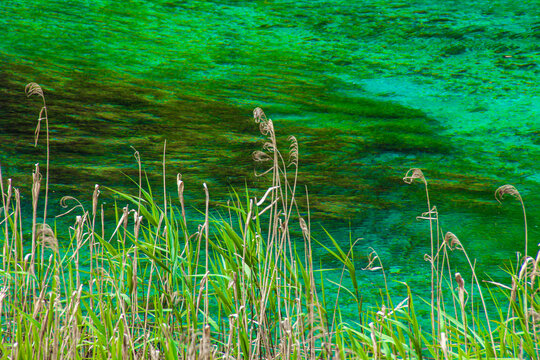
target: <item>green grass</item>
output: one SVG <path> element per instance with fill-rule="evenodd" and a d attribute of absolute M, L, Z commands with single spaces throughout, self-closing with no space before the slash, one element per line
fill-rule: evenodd
<path fill-rule="evenodd" d="M 421 182 L 426 189 L 427 211 L 418 218 L 428 223 L 431 251 L 425 258 L 431 266 L 429 294 L 425 300 L 414 298 L 408 285 L 403 283 L 403 294 L 390 294 L 386 285 L 386 268 L 374 250 L 364 268 L 359 269 L 353 241 L 346 250 L 328 233 L 327 250 L 342 266 L 341 280 L 331 283 L 322 280 L 322 273 L 313 266 L 309 204 L 297 204 L 298 141 L 290 136 L 288 155 L 279 150 L 272 121 L 257 107 L 253 116 L 266 140 L 263 149 L 253 154 L 254 160 L 261 164 L 260 175 L 270 178 L 267 192 L 257 195 L 232 191 L 231 199 L 218 208 L 220 216 L 210 216 L 210 193 L 205 184 L 206 207 L 199 216 L 200 224 L 186 216 L 182 175 L 177 176 L 177 193 L 168 194 L 164 182 L 162 195 L 156 196 L 142 172 L 138 151 L 139 178 L 134 180 L 135 196 L 105 188 L 118 197 L 114 222 L 106 220 L 100 198 L 100 187 L 96 185 L 91 208 L 87 209 L 80 203 L 67 216 L 75 216 L 73 228 L 59 233 L 69 233 L 70 247 L 59 247 L 57 231 L 47 224 L 48 165 L 44 191 L 39 165 L 35 169 L 32 188 L 32 229 L 23 228 L 20 192 L 3 179 L 0 167 L 2 263 L 0 282 L 1 357 L 12 359 L 402 359 L 539 359 L 540 302 L 539 267 L 540 252 L 534 257 L 520 255 L 515 269 L 509 272 L 512 284 L 487 283 L 477 278 L 474 261 L 454 233 L 442 231 L 437 210 L 430 201 L 428 183 L 422 171 L 413 168 L 403 178 L 406 183 Z M 382 272 L 385 280 L 379 309 L 365 309 L 359 280 L 364 271 Z M 463 255 L 470 267 L 461 271 L 473 273 L 471 284 L 466 284 L 460 273 L 452 273 L 451 258 Z M 347 320 L 339 310 L 343 293 L 354 300 L 358 321 Z M 525 221 L 525 250 L 527 245 L 526 214 L 523 200 L 515 187 L 503 186 L 495 192 L 498 200 L 509 194 L 521 203 Z M 44 105 L 39 117 L 48 124 L 45 101 L 40 87 L 33 83 L 28 94 L 42 96 Z M 420 320 L 419 306 L 430 310 L 427 323 Z M 45 207 L 38 223 L 39 201 L 45 191 Z M 352 289 L 344 285 L 344 277 L 351 277 Z M 166 173 L 166 161 L 164 148 L 163 179 Z M 309 199 L 307 189 L 302 189 L 302 196 Z M 328 293 L 337 294 L 331 301 Z"/>

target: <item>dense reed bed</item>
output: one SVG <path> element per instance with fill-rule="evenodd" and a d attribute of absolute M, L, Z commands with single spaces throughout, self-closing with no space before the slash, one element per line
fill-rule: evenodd
<path fill-rule="evenodd" d="M 374 250 L 367 264 L 359 264 L 352 246 L 344 250 L 328 233 L 327 251 L 342 263 L 342 278 L 350 276 L 352 288 L 345 287 L 340 281 L 330 290 L 313 264 L 309 204 L 297 204 L 297 193 L 307 196 L 307 188 L 297 186 L 299 148 L 297 140 L 291 136 L 287 154 L 279 150 L 272 121 L 257 107 L 253 115 L 265 139 L 262 150 L 254 152 L 253 159 L 264 167 L 258 175 L 270 178 L 267 190 L 255 195 L 246 191 L 232 192 L 231 199 L 216 212 L 210 212 L 210 190 L 204 185 L 206 205 L 196 225 L 186 214 L 182 176 L 178 173 L 175 194 L 168 194 L 165 182 L 159 202 L 141 170 L 134 184 L 134 195 L 107 189 L 118 197 L 115 222 L 107 222 L 100 196 L 102 189 L 96 184 L 89 210 L 79 203 L 66 216 L 72 216 L 74 225 L 67 231 L 56 231 L 47 217 L 48 163 L 46 167 L 44 191 L 41 169 L 37 163 L 32 178 L 32 229 L 24 228 L 20 190 L 0 170 L 2 262 L 0 282 L 1 357 L 13 359 L 433 359 L 540 359 L 540 299 L 539 270 L 540 252 L 533 257 L 518 253 L 516 267 L 509 271 L 507 284 L 483 281 L 476 276 L 474 259 L 470 259 L 462 242 L 451 232 L 443 232 L 436 207 L 430 202 L 428 182 L 420 169 L 412 169 L 403 177 L 406 184 L 419 183 L 425 187 L 427 210 L 418 218 L 428 224 L 431 252 L 424 257 L 430 265 L 431 286 L 426 299 L 413 298 L 411 289 L 404 282 L 402 294 L 390 294 L 383 282 L 380 309 L 363 309 L 362 290 L 357 281 L 365 270 L 385 273 L 385 267 Z M 495 195 L 500 202 L 508 194 L 523 206 L 525 251 L 528 243 L 525 206 L 520 194 L 513 186 L 505 185 L 496 190 Z M 45 122 L 48 149 L 48 117 L 43 91 L 36 83 L 27 85 L 27 94 L 43 98 L 38 124 Z M 340 296 L 345 293 L 354 300 L 357 310 L 356 321 L 343 317 L 340 311 Z M 451 260 L 458 256 L 464 257 L 470 266 L 460 273 L 472 274 L 471 278 L 452 271 Z M 69 233 L 69 247 L 59 246 L 58 233 Z M 417 311 L 420 306 L 429 309 L 428 321 L 421 321 Z M 164 148 L 163 175 L 165 180 L 166 161 Z M 338 294 L 330 301 L 327 292 Z M 135 151 L 135 158 L 141 168 L 139 154 Z"/>

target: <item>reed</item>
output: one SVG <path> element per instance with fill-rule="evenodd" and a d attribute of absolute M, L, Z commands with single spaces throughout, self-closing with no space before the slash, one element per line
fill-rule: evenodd
<path fill-rule="evenodd" d="M 206 201 L 199 217 L 190 220 L 185 210 L 184 183 L 181 174 L 177 175 L 175 196 L 168 193 L 166 181 L 166 146 L 163 153 L 163 200 L 159 202 L 143 172 L 139 153 L 133 149 L 140 175 L 134 181 L 134 195 L 97 185 L 89 195 L 90 210 L 69 196 L 63 200 L 74 204 L 64 216 L 73 217 L 73 226 L 61 233 L 46 224 L 46 209 L 42 221 L 38 219 L 41 179 L 40 167 L 36 165 L 32 179 L 32 230 L 23 229 L 20 190 L 10 180 L 4 181 L 0 166 L 0 190 L 2 194 L 2 264 L 0 283 L 0 357 L 8 359 L 432 359 L 528 359 L 539 358 L 540 288 L 538 280 L 540 251 L 535 257 L 520 256 L 515 270 L 509 271 L 510 285 L 480 280 L 462 241 L 452 232 L 443 232 L 436 206 L 429 199 L 428 182 L 420 169 L 411 169 L 404 177 L 405 182 L 421 181 L 426 191 L 427 211 L 417 218 L 429 221 L 430 253 L 425 258 L 431 269 L 430 297 L 421 303 L 414 298 L 412 289 L 404 282 L 401 294 L 391 294 L 387 286 L 385 266 L 373 248 L 365 265 L 358 258 L 357 242 L 351 239 L 347 250 L 327 232 L 327 240 L 318 242 L 341 263 L 341 279 L 331 285 L 321 279 L 324 270 L 314 267 L 309 202 L 301 204 L 297 202 L 299 147 L 297 139 L 290 136 L 288 153 L 281 153 L 272 120 L 258 107 L 253 114 L 265 140 L 262 150 L 253 153 L 253 159 L 263 167 L 256 175 L 269 177 L 268 187 L 260 193 L 231 191 L 231 199 L 213 211 L 210 205 L 211 189 L 205 183 L 201 191 Z M 359 280 L 364 271 L 383 272 L 381 304 L 377 309 L 365 309 Z M 114 226 L 105 222 L 104 205 L 99 203 L 102 190 L 116 195 Z M 344 318 L 341 312 L 342 296 L 344 292 L 354 300 L 358 321 Z M 522 198 L 514 187 L 503 187 L 495 194 L 499 201 L 506 193 L 516 197 L 522 205 L 526 228 L 526 214 Z M 27 87 L 29 95 L 38 94 L 44 102 L 39 118 L 48 121 L 43 90 L 35 84 Z M 451 272 L 456 257 L 464 257 L 469 268 L 456 273 Z M 425 326 L 418 309 L 428 308 L 429 316 Z M 59 236 L 66 236 L 70 246 L 59 246 Z M 347 288 L 343 279 L 350 276 L 352 288 Z M 465 272 L 471 274 L 470 288 L 464 277 Z M 45 205 L 50 183 L 45 183 Z M 301 237 L 295 238 L 293 229 L 300 230 Z M 331 301 L 328 293 L 337 295 Z"/>

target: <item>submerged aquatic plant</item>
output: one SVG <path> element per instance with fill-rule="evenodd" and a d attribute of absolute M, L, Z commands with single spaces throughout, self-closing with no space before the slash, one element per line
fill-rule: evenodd
<path fill-rule="evenodd" d="M 504 314 L 498 297 L 485 298 L 485 288 L 475 273 L 475 261 L 469 258 L 463 244 L 453 232 L 442 233 L 437 209 L 429 200 L 428 183 L 421 169 L 411 169 L 403 180 L 409 184 L 418 179 L 425 185 L 428 209 L 417 219 L 429 221 L 431 250 L 426 257 L 431 269 L 431 299 L 426 301 L 431 326 L 423 327 L 418 306 L 409 285 L 403 284 L 404 293 L 390 294 L 383 262 L 373 248 L 363 269 L 382 273 L 384 281 L 380 307 L 368 309 L 363 308 L 363 289 L 357 280 L 361 275 L 355 241 L 350 240 L 350 249 L 343 249 L 329 233 L 330 246 L 324 246 L 342 265 L 340 282 L 329 285 L 323 279 L 324 269 L 316 269 L 313 264 L 312 235 L 307 188 L 305 204 L 299 204 L 296 195 L 299 160 L 299 145 L 296 137 L 289 137 L 288 156 L 281 154 L 273 123 L 260 108 L 255 108 L 254 117 L 265 139 L 262 149 L 253 153 L 254 160 L 265 167 L 260 176 L 267 174 L 270 179 L 267 187 L 256 197 L 246 190 L 242 195 L 232 189 L 232 199 L 220 208 L 223 214 L 211 215 L 210 188 L 204 184 L 205 207 L 200 217 L 190 218 L 186 212 L 185 184 L 180 173 L 176 177 L 176 199 L 169 195 L 165 182 L 166 162 L 166 143 L 163 154 L 163 199 L 158 200 L 144 175 L 138 150 L 133 150 L 139 169 L 134 195 L 95 185 L 91 197 L 91 209 L 69 196 L 63 200 L 75 203 L 63 216 L 73 216 L 73 225 L 67 232 L 68 248 L 59 245 L 64 235 L 45 223 L 37 225 L 37 205 L 40 197 L 41 169 L 36 165 L 32 179 L 32 241 L 30 247 L 24 240 L 20 192 L 9 179 L 5 188 L 0 166 L 1 217 L 3 252 L 0 282 L 0 354 L 1 358 L 92 359 L 111 358 L 120 359 L 375 359 L 538 358 L 539 309 L 538 258 L 524 256 L 511 276 L 512 286 L 491 282 L 508 299 L 508 311 Z M 102 191 L 117 195 L 114 221 L 106 222 Z M 451 272 L 451 250 L 466 258 L 469 269 Z M 356 304 L 358 322 L 343 318 L 341 307 L 349 300 Z M 508 193 L 523 201 L 516 189 L 508 187 L 496 192 L 498 200 Z M 41 87 L 29 84 L 26 93 L 44 98 Z M 496 322 L 488 315 L 489 299 L 499 318 Z M 483 317 L 474 303 L 475 293 L 481 298 Z M 472 287 L 468 288 L 463 273 L 472 272 Z M 352 289 L 342 282 L 347 273 L 351 277 Z M 45 102 L 39 117 L 48 121 Z M 336 294 L 335 300 L 328 297 L 329 292 Z M 293 229 L 301 229 L 296 239 Z"/>

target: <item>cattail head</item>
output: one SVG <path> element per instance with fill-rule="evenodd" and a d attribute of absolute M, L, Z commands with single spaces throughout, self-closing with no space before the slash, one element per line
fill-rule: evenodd
<path fill-rule="evenodd" d="M 84 231 L 84 223 L 86 222 L 87 212 L 85 212 L 82 216 L 78 215 L 77 217 L 76 215 L 75 232 L 77 241 L 77 245 L 79 248 L 82 244 L 82 242 Z"/>
<path fill-rule="evenodd" d="M 126 206 L 122 208 L 123 214 L 123 216 L 122 217 L 124 230 L 128 229 L 127 228 L 128 221 L 129 209 L 129 205 L 126 205 Z"/>
<path fill-rule="evenodd" d="M 468 294 L 465 288 L 465 283 L 460 273 L 456 273 L 455 276 L 456 283 L 458 284 L 458 295 L 460 303 L 463 311 L 465 304 L 465 294 Z"/>
<path fill-rule="evenodd" d="M 95 217 L 95 215 L 97 211 L 98 198 L 100 194 L 99 185 L 97 184 L 95 184 L 95 188 L 93 193 L 92 202 L 92 213 Z"/>
<path fill-rule="evenodd" d="M 177 188 L 179 200 L 183 198 L 184 188 L 184 183 L 182 179 L 182 176 L 179 172 L 177 175 Z"/>
<path fill-rule="evenodd" d="M 143 218 L 143 216 L 140 216 L 138 212 L 136 211 L 135 210 L 133 214 L 134 216 L 134 237 L 137 241 L 140 228 L 140 225 Z"/>
<path fill-rule="evenodd" d="M 465 288 L 465 284 L 464 280 L 459 272 L 455 274 L 455 278 L 456 282 L 461 290 Z"/>

